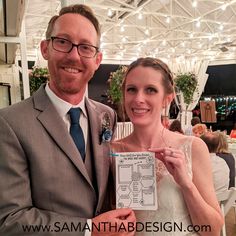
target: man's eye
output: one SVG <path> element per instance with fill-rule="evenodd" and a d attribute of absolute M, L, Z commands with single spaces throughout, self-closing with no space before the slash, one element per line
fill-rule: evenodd
<path fill-rule="evenodd" d="M 92 47 L 88 45 L 80 45 L 80 49 L 86 51 L 93 51 L 93 47 Z"/>
<path fill-rule="evenodd" d="M 59 38 L 56 42 L 60 44 L 66 44 L 66 40 L 60 39 Z"/>

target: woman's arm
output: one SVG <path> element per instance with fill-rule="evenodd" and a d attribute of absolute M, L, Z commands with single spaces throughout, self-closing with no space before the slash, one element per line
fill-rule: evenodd
<path fill-rule="evenodd" d="M 190 177 L 187 170 L 186 159 L 185 155 L 182 150 L 171 148 L 159 148 L 150 150 L 156 152 L 156 157 L 164 163 L 166 167 L 169 172 L 173 177 L 175 181 L 180 187 L 186 204 L 191 218 L 192 224 L 198 226 L 205 226 L 209 225 L 210 229 L 203 231 L 197 233 L 203 236 L 219 236 L 224 221 L 221 212 L 216 196 L 213 184 L 212 169 L 210 160 L 210 156 L 207 148 L 205 144 L 202 140 L 198 138 L 194 138 L 192 145 L 192 162 L 193 178 Z"/>
<path fill-rule="evenodd" d="M 193 225 L 210 225 L 211 229 L 211 232 L 198 232 L 202 235 L 220 235 L 220 231 L 223 224 L 223 219 L 219 205 L 216 196 L 213 184 L 212 170 L 209 152 L 205 144 L 202 140 L 198 138 L 194 138 L 192 146 L 192 161 L 193 177 L 193 181 L 189 183 L 189 185 L 182 187 L 182 192 L 187 206 L 190 214 Z"/>

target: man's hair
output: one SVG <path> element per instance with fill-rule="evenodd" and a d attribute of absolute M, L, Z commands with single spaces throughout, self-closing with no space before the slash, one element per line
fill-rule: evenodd
<path fill-rule="evenodd" d="M 78 14 L 88 19 L 93 25 L 98 35 L 98 47 L 100 43 L 100 38 L 101 34 L 100 25 L 98 21 L 91 8 L 85 5 L 81 4 L 74 4 L 76 5 L 72 5 L 64 7 L 60 10 L 59 15 L 56 15 L 51 18 L 48 24 L 48 26 L 46 32 L 46 39 L 50 39 L 56 20 L 61 16 L 65 14 L 70 13 Z"/>
<path fill-rule="evenodd" d="M 205 134 L 200 137 L 206 144 L 210 153 L 216 153 L 217 151 L 217 150 L 219 143 L 219 134 L 215 132 L 211 133 L 209 132 Z"/>
<path fill-rule="evenodd" d="M 197 124 L 201 123 L 201 121 L 199 117 L 195 116 L 196 117 L 193 117 L 191 121 L 191 125 L 193 126 Z"/>
<path fill-rule="evenodd" d="M 181 126 L 181 122 L 180 121 L 176 119 L 177 120 L 172 121 L 172 122 L 169 127 L 169 130 L 175 132 L 176 131 L 183 134 L 184 133 Z"/>

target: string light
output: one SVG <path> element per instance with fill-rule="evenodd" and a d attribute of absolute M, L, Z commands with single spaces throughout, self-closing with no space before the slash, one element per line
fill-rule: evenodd
<path fill-rule="evenodd" d="M 221 24 L 220 23 L 219 30 L 223 30 L 224 28 L 225 27 Z"/>
<path fill-rule="evenodd" d="M 211 34 L 208 39 L 209 39 L 210 42 L 213 38 L 213 36 Z"/>
<path fill-rule="evenodd" d="M 196 27 L 199 28 L 200 28 L 201 24 L 202 23 L 198 20 L 196 23 Z"/>
<path fill-rule="evenodd" d="M 112 9 L 109 8 L 108 11 L 107 15 L 110 17 L 114 14 L 113 13 Z"/>
<path fill-rule="evenodd" d="M 221 7 L 222 11 L 225 11 L 227 7 L 227 4 L 223 4 Z"/>
<path fill-rule="evenodd" d="M 138 19 L 141 20 L 143 17 L 142 13 L 139 13 L 138 15 Z"/>
<path fill-rule="evenodd" d="M 146 35 L 149 35 L 150 34 L 149 29 L 146 29 L 145 32 Z"/>
<path fill-rule="evenodd" d="M 121 26 L 120 31 L 120 32 L 124 32 L 125 30 L 124 26 Z"/>
<path fill-rule="evenodd" d="M 166 18 L 166 23 L 168 23 L 169 25 L 170 21 L 170 17 L 168 15 Z"/>
<path fill-rule="evenodd" d="M 197 6 L 197 1 L 195 0 L 192 2 L 192 5 L 195 9 Z"/>
<path fill-rule="evenodd" d="M 162 43 L 163 46 L 166 46 L 167 43 L 166 40 L 163 40 Z"/>

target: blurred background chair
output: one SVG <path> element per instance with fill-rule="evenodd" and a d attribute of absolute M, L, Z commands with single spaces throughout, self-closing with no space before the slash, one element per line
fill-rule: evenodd
<path fill-rule="evenodd" d="M 235 213 L 236 215 L 236 188 L 233 188 L 233 187 L 228 190 L 224 192 L 217 194 L 217 198 L 221 208 L 223 216 L 225 217 L 231 208 L 232 207 L 234 207 Z M 222 229 L 222 235 L 225 236 L 226 236 L 226 232 L 225 223 Z"/>

